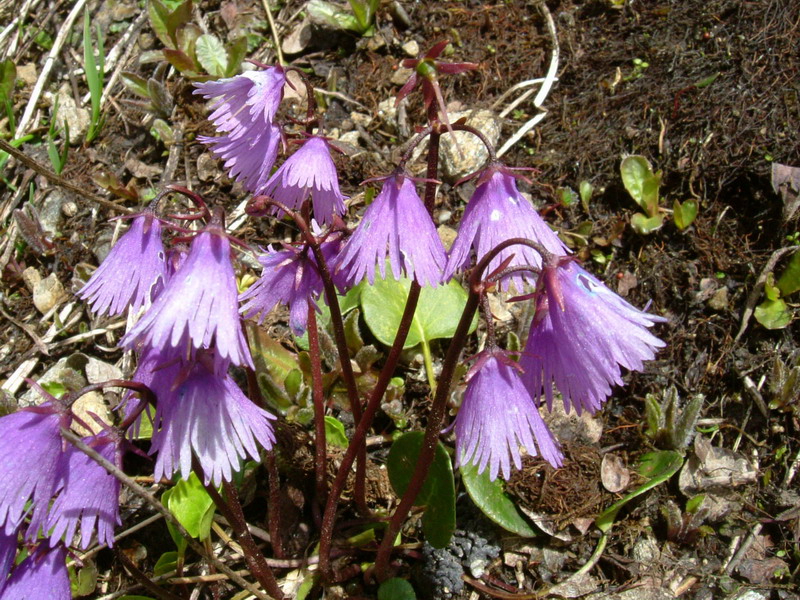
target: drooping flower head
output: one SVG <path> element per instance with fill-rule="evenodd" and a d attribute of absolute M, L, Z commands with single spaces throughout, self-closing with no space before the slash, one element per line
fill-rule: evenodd
<path fill-rule="evenodd" d="M 17 532 L 7 533 L 0 528 L 0 592 L 2 591 L 3 585 L 7 578 L 15 559 L 17 548 Z"/>
<path fill-rule="evenodd" d="M 643 362 L 654 358 L 656 349 L 666 345 L 647 330 L 651 326 L 666 319 L 636 309 L 571 259 L 561 257 L 543 268 L 536 296 L 536 313 L 520 363 L 524 370 L 526 385 L 535 398 L 544 393 L 548 406 L 553 406 L 553 383 L 563 396 L 565 411 L 573 407 L 579 415 L 584 409 L 594 414 L 611 394 L 611 385 L 622 385 L 621 368 L 638 371 L 643 369 Z"/>
<path fill-rule="evenodd" d="M 441 281 L 441 273 L 446 260 L 445 251 L 434 224 L 416 190 L 412 179 L 402 175 L 392 175 L 386 179 L 381 191 L 367 209 L 361 222 L 343 249 L 338 267 L 352 283 L 358 283 L 366 277 L 370 284 L 374 284 L 376 265 L 382 278 L 386 277 L 386 260 L 388 255 L 393 277 L 398 280 L 403 274 L 423 285 L 437 286 Z"/>
<path fill-rule="evenodd" d="M 223 481 L 230 481 L 234 472 L 239 471 L 241 461 L 248 458 L 259 461 L 258 445 L 270 450 L 275 440 L 271 422 L 274 416 L 258 407 L 245 396 L 226 372 L 219 373 L 214 357 L 199 353 L 195 362 L 181 366 L 181 373 L 176 377 L 173 369 L 167 368 L 154 372 L 150 385 L 158 399 L 150 454 L 157 454 L 154 475 L 157 480 L 179 473 L 185 479 L 192 472 L 192 455 L 196 456 L 205 474 L 205 482 L 218 486 Z"/>
<path fill-rule="evenodd" d="M 344 197 L 340 192 L 336 167 L 331 157 L 327 142 L 322 137 L 311 136 L 304 141 L 298 150 L 287 159 L 275 172 L 259 193 L 269 196 L 293 210 L 299 209 L 306 200 L 311 198 L 314 218 L 321 224 L 330 224 L 333 220 L 334 215 L 340 215 L 345 212 Z"/>
<path fill-rule="evenodd" d="M 78 292 L 78 296 L 88 302 L 92 311 L 99 315 L 119 315 L 130 307 L 134 312 L 152 301 L 151 294 L 157 285 L 165 279 L 165 258 L 161 235 L 161 224 L 152 211 L 146 209 L 143 213 L 134 218 L 131 227 L 118 241 L 84 287 Z"/>
<path fill-rule="evenodd" d="M 276 158 L 281 135 L 280 130 L 273 122 L 282 98 L 286 76 L 282 67 L 271 67 L 264 70 L 248 72 L 232 78 L 196 84 L 195 94 L 200 94 L 207 99 L 216 98 L 209 118 L 223 135 L 219 137 L 200 136 L 199 140 L 209 146 L 214 154 L 225 161 L 225 167 L 233 178 L 238 179 L 249 192 L 257 193 L 267 180 Z"/>
<path fill-rule="evenodd" d="M 521 468 L 520 446 L 524 447 L 530 456 L 539 455 L 555 467 L 561 466 L 563 457 L 556 441 L 539 414 L 538 407 L 523 384 L 518 365 L 503 351 L 492 349 L 481 354 L 471 372 L 464 398 L 455 422 L 456 446 L 456 462 L 458 466 L 470 464 L 476 465 L 480 474 L 488 467 L 491 481 L 501 474 L 504 479 L 509 479 L 512 462 L 517 469 Z"/>
<path fill-rule="evenodd" d="M 51 500 L 64 474 L 63 443 L 60 431 L 61 427 L 69 427 L 71 418 L 68 409 L 59 401 L 51 397 L 49 401 L 34 407 L 25 408 L 0 419 L 0 456 L 6 457 L 0 462 L 0 521 L 7 534 L 15 533 L 26 514 L 31 513 L 29 531 L 35 533 L 43 523 Z M 32 506 L 28 509 L 25 505 L 30 501 Z"/>
<path fill-rule="evenodd" d="M 288 246 L 283 250 L 268 249 L 267 253 L 257 258 L 263 267 L 261 278 L 239 297 L 244 303 L 241 310 L 247 319 L 260 314 L 259 323 L 262 323 L 267 314 L 279 303 L 288 306 L 290 311 L 290 325 L 294 333 L 299 336 L 306 330 L 309 304 L 315 305 L 323 291 L 323 283 L 316 260 L 310 248 L 305 245 L 301 247 Z M 339 239 L 324 242 L 319 246 L 327 264 L 332 264 L 341 246 Z"/>
<path fill-rule="evenodd" d="M 4 585 L 0 585 L 0 599 L 5 600 L 31 600 L 36 599 L 59 600 L 72 600 L 69 577 L 66 565 L 66 548 L 60 544 L 53 548 L 48 547 L 47 544 L 41 544 L 28 557 L 15 567 L 9 579 Z"/>
<path fill-rule="evenodd" d="M 138 344 L 167 351 L 186 357 L 199 350 L 213 348 L 221 359 L 242 366 L 254 366 L 242 330 L 238 311 L 236 282 L 230 255 L 230 244 L 221 225 L 213 221 L 192 240 L 189 253 L 180 268 L 171 278 L 169 283 L 147 312 L 121 340 L 121 346 L 133 350 Z"/>
<path fill-rule="evenodd" d="M 118 480 L 90 457 L 74 446 L 69 446 L 66 451 L 63 487 L 51 508 L 45 529 L 49 531 L 50 544 L 54 544 L 64 536 L 66 544 L 71 544 L 79 523 L 81 531 L 80 547 L 86 549 L 91 541 L 96 527 L 98 542 L 111 547 L 114 541 L 114 527 L 122 524 L 119 513 L 119 497 L 120 485 Z M 83 442 L 95 450 L 108 461 L 121 468 L 122 462 L 121 439 L 111 431 L 84 438 Z"/>
<path fill-rule="evenodd" d="M 469 266 L 473 250 L 478 261 L 500 243 L 513 238 L 523 238 L 536 241 L 554 255 L 564 255 L 567 250 L 558 237 L 541 218 L 528 200 L 523 197 L 517 188 L 515 178 L 508 169 L 497 164 L 488 166 L 479 180 L 479 184 L 468 203 L 460 224 L 458 234 L 451 248 L 444 274 L 444 280 L 451 278 L 456 272 Z M 542 261 L 538 253 L 530 247 L 518 245 L 502 250 L 489 264 L 486 273 L 490 273 L 500 266 L 507 258 L 514 255 L 507 267 L 526 265 L 540 267 Z M 521 292 L 523 281 L 532 277 L 520 272 L 501 281 L 500 288 L 506 290 L 511 282 Z"/>

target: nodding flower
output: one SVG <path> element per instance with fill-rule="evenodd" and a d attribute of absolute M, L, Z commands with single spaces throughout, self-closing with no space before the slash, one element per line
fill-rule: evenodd
<path fill-rule="evenodd" d="M 653 360 L 656 350 L 666 345 L 647 329 L 667 319 L 636 309 L 570 258 L 555 258 L 551 263 L 544 265 L 539 286 L 535 295 L 536 313 L 520 362 L 526 383 L 534 397 L 545 396 L 548 406 L 552 407 L 555 386 L 561 394 L 567 412 L 573 407 L 579 415 L 583 410 L 593 413 L 599 409 L 610 394 L 613 385 L 622 385 L 621 368 L 636 371 L 642 370 L 644 361 Z"/>

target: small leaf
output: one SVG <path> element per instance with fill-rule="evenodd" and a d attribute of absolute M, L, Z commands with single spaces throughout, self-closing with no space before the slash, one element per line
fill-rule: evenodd
<path fill-rule="evenodd" d="M 780 292 L 781 296 L 785 297 L 799 290 L 800 290 L 800 251 L 795 251 L 786 269 L 780 277 L 776 285 Z"/>
<path fill-rule="evenodd" d="M 696 88 L 701 89 L 710 86 L 719 76 L 721 72 L 717 72 L 699 81 L 694 84 Z"/>
<path fill-rule="evenodd" d="M 455 529 L 455 488 L 451 463 L 446 448 L 438 441 L 434 457 L 427 476 L 415 501 L 415 505 L 427 507 L 422 519 L 423 531 L 428 542 L 436 548 L 443 548 L 447 546 Z M 398 496 L 402 496 L 409 484 L 418 460 L 424 436 L 423 432 L 416 431 L 404 434 L 395 440 L 390 450 L 387 460 L 387 469 L 392 486 Z"/>
<path fill-rule="evenodd" d="M 786 302 L 783 299 L 779 298 L 775 300 L 766 299 L 754 309 L 754 315 L 757 321 L 767 329 L 773 330 L 785 328 L 791 322 L 792 316 L 788 309 Z"/>
<path fill-rule="evenodd" d="M 183 526 L 190 535 L 201 540 L 205 539 L 210 535 L 211 523 L 215 509 L 214 503 L 203 485 L 195 474 L 191 473 L 188 479 L 181 479 L 172 490 L 165 504 L 170 511 Z"/>
<path fill-rule="evenodd" d="M 693 223 L 698 213 L 698 203 L 694 200 L 688 200 L 682 203 L 676 200 L 675 199 L 673 206 L 673 215 L 674 221 L 679 230 L 683 231 Z"/>
<path fill-rule="evenodd" d="M 129 72 L 122 72 L 120 75 L 123 85 L 130 91 L 143 98 L 150 99 L 150 93 L 148 89 L 147 80 L 137 74 Z"/>
<path fill-rule="evenodd" d="M 13 97 L 16 79 L 16 68 L 14 62 L 10 59 L 5 59 L 0 64 L 0 99 L 4 100 L 13 101 Z"/>
<path fill-rule="evenodd" d="M 228 56 L 224 45 L 214 34 L 203 34 L 197 39 L 195 48 L 198 61 L 203 68 L 211 75 L 215 77 L 224 77 L 227 71 L 227 62 Z"/>
<path fill-rule="evenodd" d="M 416 595 L 414 590 L 410 583 L 404 579 L 396 578 L 392 578 L 383 582 L 378 589 L 378 600 L 416 600 Z"/>
<path fill-rule="evenodd" d="M 168 48 L 163 51 L 164 56 L 168 62 L 184 75 L 192 75 L 196 74 L 196 65 L 188 55 L 182 51 Z"/>
<path fill-rule="evenodd" d="M 329 415 L 324 417 L 325 425 L 326 439 L 327 443 L 333 446 L 346 449 L 349 445 L 349 441 L 346 435 L 344 425 L 339 420 L 332 416 Z"/>
<path fill-rule="evenodd" d="M 471 463 L 460 468 L 463 483 L 470 497 L 477 507 L 492 521 L 505 529 L 522 537 L 536 537 L 536 532 L 521 515 L 514 504 L 505 493 L 503 481 L 499 478 L 491 482 L 488 468 L 479 474 L 476 466 Z"/>
<path fill-rule="evenodd" d="M 152 103 L 153 107 L 160 116 L 165 119 L 170 119 L 173 107 L 173 100 L 171 95 L 164 85 L 156 79 L 150 77 L 146 83 L 148 96 Z"/>
<path fill-rule="evenodd" d="M 339 7 L 323 0 L 311 0 L 307 5 L 307 10 L 312 19 L 327 25 L 335 29 L 342 29 L 360 32 L 359 24 L 355 16 L 343 10 Z"/>
<path fill-rule="evenodd" d="M 441 338 L 449 338 L 454 334 L 467 300 L 467 294 L 457 282 L 451 281 L 446 285 L 435 287 L 426 286 L 422 288 L 417 307 L 404 348 L 412 348 L 421 342 Z M 361 299 L 365 321 L 372 332 L 384 345 L 391 346 L 397 333 L 411 284 L 410 279 L 395 280 L 389 275 L 386 279 L 375 279 L 375 285 L 363 288 Z M 474 331 L 477 326 L 477 315 L 470 326 L 470 332 Z"/>
<path fill-rule="evenodd" d="M 242 62 L 247 51 L 247 38 L 243 36 L 229 43 L 227 50 L 227 64 L 225 76 L 227 77 L 231 77 L 237 74 L 240 68 Z"/>
<path fill-rule="evenodd" d="M 579 192 L 582 205 L 585 211 L 588 212 L 589 210 L 589 204 L 593 194 L 594 189 L 592 185 L 589 181 L 584 180 L 580 182 L 579 187 Z"/>
<path fill-rule="evenodd" d="M 705 499 L 705 494 L 699 494 L 687 501 L 686 508 L 686 512 L 691 514 L 695 513 L 699 510 L 703 503 Z"/>
<path fill-rule="evenodd" d="M 98 576 L 98 570 L 95 564 L 92 560 L 86 560 L 83 567 L 76 572 L 71 567 L 70 572 L 70 584 L 72 595 L 75 598 L 92 594 L 95 590 L 97 586 Z"/>
<path fill-rule="evenodd" d="M 172 551 L 168 551 L 161 555 L 153 568 L 153 575 L 158 576 L 163 575 L 170 572 L 174 572 L 177 568 L 178 552 Z"/>
<path fill-rule="evenodd" d="M 661 171 L 654 173 L 650 163 L 645 157 L 636 155 L 627 157 L 621 162 L 620 170 L 624 186 L 631 196 L 650 218 L 657 215 L 659 190 L 661 178 Z"/>
<path fill-rule="evenodd" d="M 644 235 L 650 234 L 660 228 L 663 224 L 663 215 L 658 214 L 653 217 L 648 217 L 641 213 L 635 213 L 631 218 L 631 227 L 638 233 Z"/>
<path fill-rule="evenodd" d="M 168 48 L 173 48 L 175 44 L 175 40 L 171 39 L 167 28 L 166 21 L 169 15 L 169 10 L 158 0 L 149 0 L 148 5 L 148 15 L 151 28 L 163 45 Z"/>

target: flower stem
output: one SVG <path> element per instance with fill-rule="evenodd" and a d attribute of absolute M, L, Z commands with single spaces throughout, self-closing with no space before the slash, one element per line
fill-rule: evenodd
<path fill-rule="evenodd" d="M 281 520 L 280 516 L 281 512 L 280 477 L 278 471 L 274 449 L 266 452 L 266 462 L 268 473 L 269 502 L 268 509 L 268 523 L 270 535 L 270 539 L 275 556 L 280 559 L 286 558 L 283 544 L 281 530 Z"/>
<path fill-rule="evenodd" d="M 399 323 L 398 330 L 377 381 L 371 393 L 361 420 L 356 422 L 356 429 L 338 470 L 325 507 L 320 537 L 320 571 L 327 580 L 332 580 L 332 575 L 330 562 L 334 523 L 339 499 L 344 488 L 348 474 L 352 466 L 356 450 L 364 447 L 365 439 L 384 394 L 395 371 L 409 331 L 419 298 L 421 287 L 416 281 L 412 281 L 403 314 Z M 438 160 L 440 137 L 439 132 L 431 132 L 426 176 L 425 205 L 432 219 L 437 184 L 435 178 L 438 172 Z"/>
<path fill-rule="evenodd" d="M 325 503 L 327 492 L 326 474 L 327 470 L 327 459 L 325 421 L 325 409 L 323 393 L 322 371 L 319 338 L 315 307 L 310 304 L 308 310 L 308 329 L 309 355 L 311 364 L 312 392 L 314 411 L 315 435 L 315 485 L 316 501 L 320 506 Z"/>

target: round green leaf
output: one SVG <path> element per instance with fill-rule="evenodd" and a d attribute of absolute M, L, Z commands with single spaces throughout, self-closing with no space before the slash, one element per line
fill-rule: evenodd
<path fill-rule="evenodd" d="M 460 468 L 463 482 L 470 497 L 478 508 L 491 520 L 498 525 L 511 532 L 523 537 L 535 537 L 536 533 L 519 512 L 514 504 L 504 492 L 504 488 L 502 480 L 498 478 L 491 482 L 488 468 L 479 474 L 476 465 L 470 464 Z"/>
<path fill-rule="evenodd" d="M 215 506 L 210 496 L 196 475 L 192 472 L 187 480 L 180 480 L 172 490 L 165 494 L 166 498 L 165 505 L 187 531 L 190 535 L 201 540 L 206 539 L 210 534 L 211 524 L 215 510 Z"/>
<path fill-rule="evenodd" d="M 347 448 L 349 444 L 345 431 L 344 425 L 335 417 L 329 415 L 324 417 L 325 430 L 327 443 L 336 447 L 343 448 Z"/>
<path fill-rule="evenodd" d="M 423 531 L 428 542 L 437 549 L 447 546 L 455 529 L 455 486 L 450 458 L 444 446 L 437 442 L 435 454 L 426 479 L 415 501 L 416 506 L 425 506 L 426 510 L 422 519 Z M 407 489 L 417 463 L 425 433 L 417 431 L 404 434 L 393 443 L 387 461 L 387 469 L 392 486 L 398 496 L 402 496 Z"/>
<path fill-rule="evenodd" d="M 422 342 L 428 342 L 434 339 L 453 337 L 467 300 L 467 293 L 458 283 L 451 281 L 446 285 L 434 287 L 426 286 L 422 288 L 418 304 L 404 348 L 410 348 Z M 396 280 L 390 276 L 385 279 L 376 279 L 374 285 L 365 287 L 360 295 L 365 321 L 372 332 L 383 344 L 389 346 L 394 342 L 409 292 L 411 280 L 404 278 Z M 471 325 L 470 332 L 474 331 L 477 325 L 477 315 Z"/>
<path fill-rule="evenodd" d="M 226 75 L 227 69 L 228 54 L 223 43 L 214 34 L 203 34 L 197 38 L 196 45 L 196 53 L 197 59 L 201 66 L 211 75 L 217 77 L 222 77 Z"/>
<path fill-rule="evenodd" d="M 383 582 L 378 589 L 378 600 L 416 600 L 416 595 L 413 588 L 409 582 L 403 579 L 397 578 L 392 578 Z"/>

